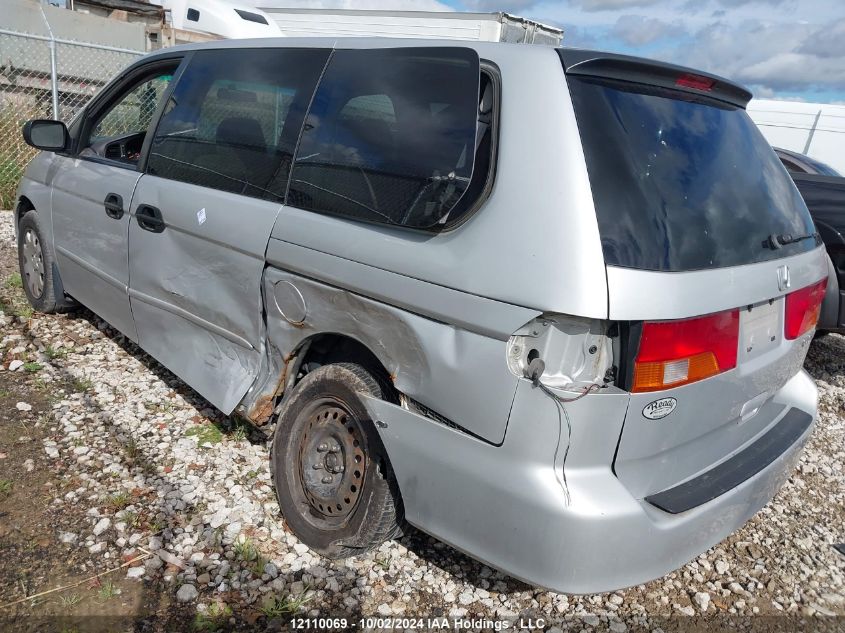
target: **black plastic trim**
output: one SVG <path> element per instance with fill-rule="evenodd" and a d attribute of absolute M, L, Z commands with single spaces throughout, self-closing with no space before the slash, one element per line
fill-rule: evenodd
<path fill-rule="evenodd" d="M 588 50 L 568 48 L 557 49 L 566 73 L 572 75 L 582 75 L 662 87 L 703 97 L 718 99 L 745 108 L 752 97 L 752 93 L 742 86 L 717 75 L 681 66 L 638 57 Z M 715 81 L 712 89 L 704 91 L 676 85 L 679 76 L 686 74 L 693 75 Z"/>
<path fill-rule="evenodd" d="M 812 416 L 799 409 L 791 408 L 775 426 L 755 442 L 734 456 L 712 469 L 677 486 L 646 497 L 648 503 L 668 513 L 678 514 L 707 503 L 744 482 L 766 468 L 795 443 L 807 430 L 813 422 Z"/>

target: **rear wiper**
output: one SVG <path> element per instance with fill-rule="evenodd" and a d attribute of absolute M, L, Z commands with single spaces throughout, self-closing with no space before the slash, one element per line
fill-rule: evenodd
<path fill-rule="evenodd" d="M 817 241 L 820 239 L 820 235 L 816 232 L 796 236 L 789 234 L 773 234 L 769 236 L 768 242 L 771 248 L 778 249 L 786 245 L 795 243 L 812 238 Z"/>

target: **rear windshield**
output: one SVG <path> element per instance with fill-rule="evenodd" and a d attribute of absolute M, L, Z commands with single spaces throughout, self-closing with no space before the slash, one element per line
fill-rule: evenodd
<path fill-rule="evenodd" d="M 775 250 L 769 240 L 770 235 L 800 236 L 815 232 L 808 211 L 785 169 L 743 109 L 717 100 L 668 89 L 570 76 L 568 80 L 587 163 L 605 260 L 608 265 L 659 271 L 686 271 L 749 264 L 793 255 L 816 248 L 815 239 L 804 239 Z"/>

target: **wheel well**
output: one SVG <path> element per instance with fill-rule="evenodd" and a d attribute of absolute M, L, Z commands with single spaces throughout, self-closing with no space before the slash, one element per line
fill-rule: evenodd
<path fill-rule="evenodd" d="M 21 220 L 26 213 L 31 210 L 35 210 L 35 208 L 31 201 L 25 196 L 21 196 L 18 202 L 15 212 L 15 223 L 19 224 Z"/>
<path fill-rule="evenodd" d="M 303 345 L 305 350 L 301 359 L 297 358 L 295 383 L 309 372 L 320 366 L 333 363 L 346 362 L 356 363 L 372 372 L 374 376 L 392 389 L 393 381 L 390 373 L 381 361 L 366 345 L 355 339 L 341 334 L 331 333 L 326 333 L 310 337 Z"/>

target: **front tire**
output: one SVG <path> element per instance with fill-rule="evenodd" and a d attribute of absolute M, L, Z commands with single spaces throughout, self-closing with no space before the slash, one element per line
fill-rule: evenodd
<path fill-rule="evenodd" d="M 31 209 L 21 219 L 18 229 L 18 250 L 19 268 L 23 287 L 28 300 L 35 310 L 44 313 L 53 313 L 57 311 L 58 304 L 55 295 L 55 289 L 53 276 L 54 268 L 52 254 L 44 239 L 37 212 Z"/>
<path fill-rule="evenodd" d="M 356 363 L 336 363 L 322 366 L 306 375 L 286 399 L 280 412 L 271 450 L 271 465 L 279 504 L 288 526 L 299 539 L 317 553 L 329 558 L 341 558 L 362 553 L 401 533 L 402 513 L 401 501 L 386 453 L 360 394 L 382 399 L 387 391 L 372 374 Z"/>

